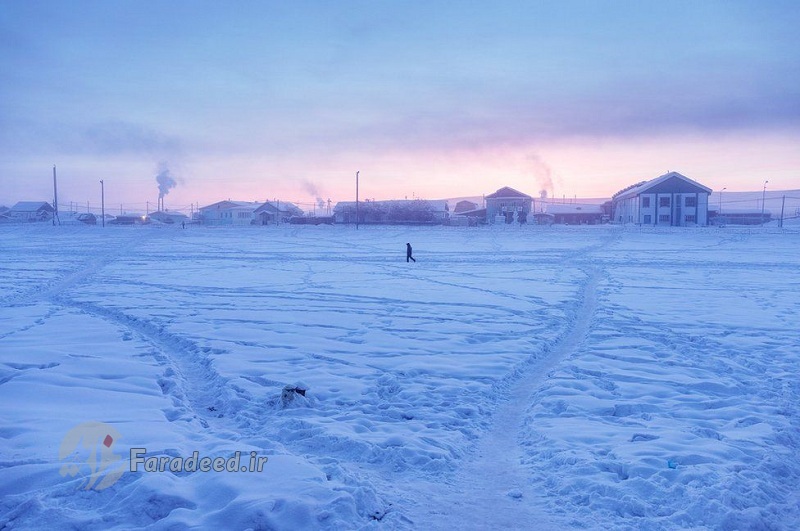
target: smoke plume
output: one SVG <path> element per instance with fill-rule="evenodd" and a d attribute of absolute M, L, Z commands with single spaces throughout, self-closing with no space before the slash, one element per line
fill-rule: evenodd
<path fill-rule="evenodd" d="M 316 185 L 308 179 L 303 179 L 302 184 L 304 189 L 309 195 L 314 196 L 319 196 L 319 192 Z"/>
<path fill-rule="evenodd" d="M 532 167 L 532 172 L 537 185 L 540 189 L 539 193 L 541 198 L 546 198 L 548 194 L 553 192 L 554 188 L 552 177 L 552 171 L 549 165 L 536 154 L 532 154 L 527 157 Z"/>
<path fill-rule="evenodd" d="M 159 200 L 163 199 L 164 196 L 168 194 L 171 189 L 177 186 L 177 182 L 171 174 L 166 162 L 161 162 L 159 165 L 159 172 L 156 177 L 159 190 Z"/>

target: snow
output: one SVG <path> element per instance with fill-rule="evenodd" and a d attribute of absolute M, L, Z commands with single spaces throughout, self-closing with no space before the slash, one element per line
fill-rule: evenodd
<path fill-rule="evenodd" d="M 0 527 L 18 529 L 228 528 L 233 529 L 601 529 L 795 529 L 800 527 L 800 334 L 800 231 L 769 228 L 656 229 L 613 226 L 434 228 L 311 226 L 213 228 L 0 225 Z M 108 489 L 87 488 L 92 444 L 59 460 L 61 442 L 73 428 L 87 422 L 104 422 L 114 434 L 110 450 L 127 464 L 130 448 L 146 448 L 148 456 L 229 458 L 236 452 L 268 457 L 262 472 L 125 472 Z M 309 390 L 284 404 L 281 390 L 298 385 Z M 412 242 L 418 263 L 405 263 L 405 242 Z M 70 463 L 81 469 L 75 476 L 58 473 Z"/>

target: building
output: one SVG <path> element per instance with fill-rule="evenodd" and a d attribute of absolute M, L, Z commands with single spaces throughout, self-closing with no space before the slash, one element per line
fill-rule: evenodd
<path fill-rule="evenodd" d="M 288 222 L 291 218 L 303 215 L 303 211 L 294 204 L 287 202 L 275 200 L 276 201 L 267 201 L 254 210 L 256 224 L 265 225 L 274 224 L 277 222 Z"/>
<path fill-rule="evenodd" d="M 578 225 L 585 224 L 594 225 L 603 222 L 605 215 L 602 205 L 588 204 L 557 204 L 549 203 L 546 208 L 546 213 L 550 218 L 550 222 L 556 224 Z"/>
<path fill-rule="evenodd" d="M 151 220 L 162 223 L 169 224 L 178 224 L 191 222 L 190 221 L 189 217 L 179 212 L 173 211 L 157 211 L 149 214 L 147 217 Z"/>
<path fill-rule="evenodd" d="M 772 214 L 770 210 L 754 209 L 738 209 L 726 208 L 722 214 L 718 214 L 718 209 L 713 209 L 709 211 L 709 223 L 713 225 L 719 225 L 723 226 L 728 224 L 733 225 L 761 225 L 772 220 Z"/>
<path fill-rule="evenodd" d="M 416 199 L 414 200 L 360 201 L 356 209 L 356 202 L 340 202 L 335 205 L 333 213 L 336 223 L 356 223 L 356 211 L 358 211 L 358 222 L 365 224 L 440 224 L 448 222 L 450 215 L 449 206 L 446 200 L 430 200 Z"/>
<path fill-rule="evenodd" d="M 526 223 L 529 215 L 532 210 L 533 198 L 510 187 L 504 187 L 485 197 L 486 205 L 486 221 L 489 223 L 513 223 L 515 222 Z"/>
<path fill-rule="evenodd" d="M 241 226 L 253 224 L 256 220 L 255 212 L 262 204 L 258 202 L 248 202 L 225 200 L 203 207 L 199 209 L 201 223 L 211 226 Z"/>
<path fill-rule="evenodd" d="M 23 201 L 17 203 L 5 213 L 11 221 L 20 222 L 27 222 L 48 221 L 53 218 L 55 210 L 49 203 L 41 201 Z"/>
<path fill-rule="evenodd" d="M 676 172 L 670 172 L 654 179 L 638 183 L 619 192 L 612 197 L 612 220 L 617 223 L 632 223 L 653 226 L 704 226 L 708 224 L 708 201 L 712 190 Z"/>

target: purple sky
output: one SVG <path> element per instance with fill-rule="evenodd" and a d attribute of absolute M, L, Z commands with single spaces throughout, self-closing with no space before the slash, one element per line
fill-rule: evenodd
<path fill-rule="evenodd" d="M 536 196 L 543 187 L 554 196 L 607 197 L 627 185 L 674 169 L 715 189 L 756 190 L 768 179 L 772 189 L 800 188 L 800 2 L 740 2 L 571 1 L 531 2 L 342 1 L 338 2 L 40 1 L 0 2 L 0 204 L 51 197 L 52 164 L 59 166 L 60 202 L 99 203 L 99 179 L 105 179 L 108 203 L 143 210 L 159 196 L 157 176 L 166 166 L 177 183 L 165 198 L 175 208 L 222 199 L 259 200 L 276 198 L 311 203 L 316 197 L 347 200 L 353 197 L 355 170 L 361 170 L 362 196 L 380 198 L 469 196 L 489 193 L 506 184 Z"/>

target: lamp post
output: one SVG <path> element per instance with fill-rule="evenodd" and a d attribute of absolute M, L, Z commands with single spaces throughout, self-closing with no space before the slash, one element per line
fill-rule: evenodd
<path fill-rule="evenodd" d="M 719 191 L 719 210 L 718 215 L 721 215 L 722 213 L 722 192 L 726 190 L 727 188 L 725 187 Z"/>
<path fill-rule="evenodd" d="M 769 182 L 770 181 L 766 180 L 763 187 L 762 194 L 762 202 L 761 217 L 762 221 L 761 225 L 763 228 L 764 222 L 765 202 L 765 194 L 766 186 Z"/>
<path fill-rule="evenodd" d="M 356 230 L 358 230 L 359 216 L 359 171 L 357 171 L 356 174 Z"/>
<path fill-rule="evenodd" d="M 102 227 L 106 226 L 105 225 L 104 201 L 104 181 L 100 179 L 101 189 L 101 211 Z"/>

